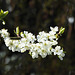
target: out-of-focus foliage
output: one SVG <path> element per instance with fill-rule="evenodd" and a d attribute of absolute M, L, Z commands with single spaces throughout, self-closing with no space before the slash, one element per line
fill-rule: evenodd
<path fill-rule="evenodd" d="M 6 11 L 4 12 L 1 8 L 0 15 L 0 20 L 4 21 L 2 22 L 5 26 L 5 21 L 3 19 L 8 13 L 8 11 Z"/>
<path fill-rule="evenodd" d="M 61 39 L 58 41 L 60 42 L 59 45 L 63 46 L 66 52 L 66 56 L 62 62 L 55 56 L 48 56 L 44 59 L 43 60 L 40 56 L 38 59 L 32 59 L 30 55 L 28 55 L 28 52 L 26 53 L 21 54 L 16 52 L 17 53 L 13 53 L 7 49 L 1 37 L 0 42 L 0 75 L 33 75 L 31 74 L 38 75 L 75 75 L 75 57 L 74 59 L 75 54 L 74 49 L 75 51 L 75 34 L 74 36 L 75 28 L 75 20 L 74 23 L 73 24 L 69 24 L 68 22 L 68 18 L 72 16 L 75 19 L 75 0 L 0 0 L 0 9 L 7 10 L 9 11 L 9 13 L 5 18 L 6 24 L 4 27 L 0 21 L 0 29 L 3 28 L 7 28 L 12 36 L 16 36 L 13 30 L 18 26 L 20 27 L 20 31 L 26 30 L 35 34 L 35 35 L 39 33 L 38 32 L 43 30 L 47 32 L 49 31 L 49 27 L 52 26 L 54 26 L 53 27 L 57 25 L 57 26 L 61 27 L 61 26 L 65 27 L 65 32 Z"/>
<path fill-rule="evenodd" d="M 1 8 L 0 16 L 0 20 L 4 18 L 8 13 L 8 11 L 4 12 Z"/>

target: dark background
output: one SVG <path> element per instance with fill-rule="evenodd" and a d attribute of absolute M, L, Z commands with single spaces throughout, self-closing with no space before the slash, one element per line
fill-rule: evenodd
<path fill-rule="evenodd" d="M 40 57 L 37 59 L 32 59 L 32 57 L 26 52 L 21 54 L 21 53 L 9 51 L 7 47 L 6 47 L 2 38 L 0 40 L 0 75 L 75 75 L 75 21 L 71 25 L 68 21 L 69 16 L 70 17 L 74 17 L 75 20 L 75 0 L 0 0 L 0 9 L 3 9 L 4 11 L 8 10 L 9 12 L 9 13 L 5 18 L 6 24 L 7 25 L 3 26 L 0 20 L 0 29 L 5 28 L 7 28 L 11 35 L 11 36 L 15 36 L 14 32 L 13 30 L 18 26 L 20 27 L 20 31 L 22 31 L 26 30 L 33 33 L 33 34 L 37 35 L 39 32 L 40 31 L 44 31 L 48 32 L 49 31 L 49 27 L 52 26 L 52 27 L 57 26 L 60 28 L 61 26 L 66 28 L 64 33 L 59 40 L 59 45 L 61 45 L 64 49 L 65 52 L 66 50 L 66 56 L 65 56 L 63 61 L 62 61 L 56 56 L 48 56 L 45 58 L 44 59 Z"/>

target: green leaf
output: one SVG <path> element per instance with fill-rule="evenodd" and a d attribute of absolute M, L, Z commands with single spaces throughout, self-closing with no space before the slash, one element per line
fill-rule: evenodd
<path fill-rule="evenodd" d="M 1 13 L 3 13 L 3 10 L 1 8 Z"/>
<path fill-rule="evenodd" d="M 59 33 L 60 35 L 64 33 L 65 29 L 66 28 L 61 27 Z"/>
<path fill-rule="evenodd" d="M 32 54 L 29 50 L 29 53 L 32 57 Z"/>
<path fill-rule="evenodd" d="M 16 33 L 18 36 L 19 32 L 19 27 L 20 26 L 16 27 Z"/>
<path fill-rule="evenodd" d="M 8 11 L 3 12 L 3 10 L 1 10 L 0 15 L 0 20 L 2 20 L 8 13 Z"/>
<path fill-rule="evenodd" d="M 15 35 L 16 33 L 16 31 L 14 30 Z"/>

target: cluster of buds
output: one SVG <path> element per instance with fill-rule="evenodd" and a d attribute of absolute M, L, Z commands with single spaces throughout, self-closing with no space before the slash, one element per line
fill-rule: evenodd
<path fill-rule="evenodd" d="M 38 56 L 42 56 L 40 57 L 44 58 L 48 55 L 53 55 L 51 54 L 57 55 L 60 60 L 63 60 L 64 55 L 65 57 L 65 51 L 64 53 L 63 48 L 60 47 L 62 46 L 58 46 L 58 39 L 61 34 L 63 34 L 63 33 L 65 29 L 66 28 L 60 28 L 59 32 L 58 30 L 58 29 L 57 25 L 56 27 L 52 28 L 54 27 L 50 27 L 50 31 L 48 33 L 43 31 L 42 32 L 38 32 L 40 33 L 35 37 L 35 35 L 32 35 L 34 34 L 27 32 L 29 31 L 19 32 L 19 27 L 17 27 L 15 33 L 16 33 L 18 37 L 16 37 L 21 39 L 11 39 L 10 35 L 7 31 L 6 29 L 1 29 L 0 32 L 1 37 L 3 37 L 5 44 L 8 48 L 9 50 L 13 50 L 11 51 L 13 52 L 17 51 L 22 53 L 26 51 L 27 50 L 29 50 L 29 54 L 31 55 L 33 59 L 36 58 L 38 58 Z"/>

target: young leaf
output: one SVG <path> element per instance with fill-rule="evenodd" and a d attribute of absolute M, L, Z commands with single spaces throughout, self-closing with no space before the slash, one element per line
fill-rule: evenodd
<path fill-rule="evenodd" d="M 3 12 L 3 10 L 1 10 L 0 15 L 0 20 L 2 20 L 8 13 L 8 11 Z"/>
<path fill-rule="evenodd" d="M 16 27 L 16 34 L 19 35 L 19 27 L 20 26 Z"/>

